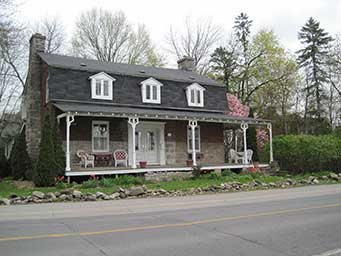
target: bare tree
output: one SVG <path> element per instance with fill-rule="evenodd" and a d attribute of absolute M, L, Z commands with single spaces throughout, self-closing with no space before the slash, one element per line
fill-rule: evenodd
<path fill-rule="evenodd" d="M 48 53 L 58 53 L 62 52 L 64 47 L 65 47 L 65 41 L 66 37 L 65 32 L 65 28 L 63 23 L 61 19 L 56 16 L 54 17 L 46 17 L 41 20 L 37 23 L 34 26 L 32 30 L 34 30 L 33 33 L 37 32 L 45 36 L 46 36 L 46 46 L 45 51 Z"/>
<path fill-rule="evenodd" d="M 11 18 L 12 14 L 15 12 L 13 3 L 9 0 L 0 0 L 0 56 L 0 134 L 6 126 L 8 122 L 8 117 L 19 110 L 20 99 L 21 93 L 25 83 L 26 57 L 25 53 L 27 50 L 25 43 L 26 39 L 26 35 L 23 28 L 14 22 Z"/>
<path fill-rule="evenodd" d="M 166 41 L 168 45 L 168 51 L 179 59 L 180 59 L 184 56 L 189 56 L 193 58 L 198 72 L 202 74 L 206 74 L 209 69 L 210 58 L 221 35 L 221 30 L 219 26 L 214 25 L 210 19 L 198 19 L 195 23 L 189 18 L 187 18 L 184 25 L 185 30 L 181 33 L 180 31 L 176 31 L 171 27 L 169 32 L 166 36 Z"/>
<path fill-rule="evenodd" d="M 90 58 L 111 62 L 117 62 L 133 64 L 148 64 L 148 54 L 154 50 L 149 34 L 144 25 L 139 25 L 136 32 L 133 27 L 129 22 L 123 12 L 112 12 L 105 10 L 93 8 L 92 10 L 82 13 L 80 17 L 78 18 L 72 40 L 72 50 L 75 55 Z"/>

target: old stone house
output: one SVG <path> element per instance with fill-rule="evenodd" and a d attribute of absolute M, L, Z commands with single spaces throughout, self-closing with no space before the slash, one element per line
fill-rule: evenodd
<path fill-rule="evenodd" d="M 190 170 L 190 165 L 199 165 L 204 169 L 241 168 L 252 164 L 246 157 L 247 143 L 244 136 L 244 149 L 241 163 L 225 163 L 223 129 L 231 125 L 241 127 L 245 133 L 249 125 L 269 125 L 269 121 L 229 116 L 225 87 L 218 82 L 195 72 L 193 59 L 186 57 L 178 61 L 178 69 L 158 68 L 144 66 L 105 62 L 67 56 L 45 53 L 45 36 L 35 33 L 30 40 L 29 69 L 24 95 L 23 108 L 29 154 L 34 161 L 38 155 L 43 116 L 47 110 L 56 118 L 65 144 L 66 160 L 66 176 L 97 174 L 107 174 L 158 171 L 183 170 Z M 112 153 L 118 150 L 126 153 L 127 164 L 115 167 Z M 94 167 L 80 166 L 79 150 L 87 153 L 90 159 L 94 156 Z M 141 163 L 145 163 L 147 168 L 142 168 Z"/>

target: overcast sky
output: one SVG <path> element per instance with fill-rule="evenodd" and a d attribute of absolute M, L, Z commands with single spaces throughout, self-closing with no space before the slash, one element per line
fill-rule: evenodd
<path fill-rule="evenodd" d="M 226 33 L 230 31 L 233 25 L 234 19 L 240 12 L 246 12 L 254 22 L 252 30 L 253 34 L 258 30 L 262 28 L 272 28 L 279 37 L 281 42 L 284 46 L 292 51 L 298 50 L 299 44 L 297 37 L 297 32 L 310 16 L 320 21 L 321 27 L 326 29 L 332 36 L 341 32 L 341 0 L 283 0 L 279 1 L 273 0 L 224 0 L 220 1 L 216 0 L 152 0 L 79 0 L 21 0 L 19 15 L 27 22 L 33 23 L 43 17 L 51 15 L 61 17 L 65 24 L 69 38 L 72 32 L 74 22 L 76 18 L 82 11 L 90 9 L 94 7 L 99 7 L 114 11 L 120 10 L 124 12 L 132 23 L 144 23 L 150 31 L 153 40 L 157 46 L 164 45 L 164 41 L 165 35 L 171 26 L 177 28 L 181 26 L 187 16 L 195 18 L 206 17 L 210 17 L 212 21 L 223 28 Z"/>

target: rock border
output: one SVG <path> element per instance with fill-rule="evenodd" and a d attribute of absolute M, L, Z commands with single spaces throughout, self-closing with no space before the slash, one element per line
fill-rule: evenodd
<path fill-rule="evenodd" d="M 94 201 L 111 200 L 117 200 L 131 198 L 161 197 L 168 196 L 177 197 L 175 196 L 197 195 L 228 192 L 248 191 L 262 189 L 270 189 L 279 188 L 283 189 L 300 186 L 309 185 L 317 185 L 321 183 L 318 178 L 313 176 L 307 177 L 309 179 L 297 181 L 291 178 L 287 178 L 286 181 L 278 183 L 266 183 L 255 181 L 243 184 L 238 182 L 227 183 L 223 183 L 219 185 L 214 185 L 202 188 L 193 188 L 185 190 L 174 190 L 170 191 L 160 188 L 152 190 L 148 189 L 145 185 L 139 186 L 133 186 L 127 189 L 120 188 L 109 195 L 99 191 L 95 193 L 82 193 L 82 192 L 72 188 L 62 190 L 58 192 L 52 192 L 44 193 L 40 191 L 33 191 L 30 196 L 19 196 L 14 193 L 11 193 L 8 198 L 0 198 L 0 205 L 17 205 L 43 203 L 60 202 Z M 330 173 L 328 176 L 323 176 L 319 179 L 325 180 L 341 182 L 341 174 Z"/>

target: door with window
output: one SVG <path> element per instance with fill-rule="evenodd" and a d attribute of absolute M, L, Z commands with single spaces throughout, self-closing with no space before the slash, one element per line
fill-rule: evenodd
<path fill-rule="evenodd" d="M 159 155 L 159 133 L 157 128 L 149 127 L 151 128 L 142 127 L 140 127 L 136 129 L 135 136 L 136 146 L 135 144 L 137 162 L 142 161 L 147 161 L 148 164 L 157 164 L 160 162 Z"/>

